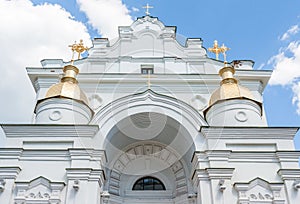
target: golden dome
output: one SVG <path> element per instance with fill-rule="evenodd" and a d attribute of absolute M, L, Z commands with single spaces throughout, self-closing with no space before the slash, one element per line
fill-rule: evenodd
<path fill-rule="evenodd" d="M 222 78 L 223 79 L 220 84 L 220 87 L 212 93 L 209 103 L 209 107 L 206 109 L 208 109 L 217 102 L 232 99 L 248 99 L 253 101 L 257 103 L 261 106 L 261 102 L 257 101 L 254 97 L 249 89 L 238 84 L 237 80 L 232 76 L 235 72 L 234 68 L 230 66 L 226 66 L 220 70 L 219 74 Z"/>
<path fill-rule="evenodd" d="M 209 107 L 210 106 L 221 100 L 225 100 L 237 98 L 246 98 L 255 101 L 255 100 L 252 94 L 249 89 L 246 88 L 234 83 L 230 83 L 232 84 L 223 84 L 216 90 L 215 90 L 211 96 L 209 103 Z"/>
<path fill-rule="evenodd" d="M 87 105 L 89 104 L 88 100 L 85 94 L 80 88 L 78 85 L 78 81 L 76 80 L 76 76 L 79 72 L 78 68 L 72 65 L 66 65 L 63 70 L 65 74 L 60 83 L 51 86 L 47 92 L 45 98 L 42 100 L 49 98 L 59 97 L 64 98 L 68 98 L 80 101 L 86 104 Z"/>
<path fill-rule="evenodd" d="M 50 87 L 46 94 L 45 99 L 48 98 L 58 97 L 74 99 L 80 101 L 84 102 L 87 106 L 88 104 L 88 100 L 85 94 L 80 88 L 77 83 L 65 82 L 60 82 L 60 83 L 53 85 Z"/>

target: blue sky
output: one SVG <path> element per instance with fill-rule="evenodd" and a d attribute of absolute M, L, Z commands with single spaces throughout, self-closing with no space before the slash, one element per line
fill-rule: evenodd
<path fill-rule="evenodd" d="M 40 60 L 44 58 L 56 58 L 60 55 L 67 59 L 66 51 L 56 51 L 69 42 L 73 42 L 73 38 L 83 36 L 87 38 L 101 37 L 101 33 L 109 37 L 117 33 L 117 25 L 127 23 L 145 14 L 142 7 L 147 3 L 155 7 L 150 10 L 152 16 L 157 17 L 167 25 L 177 26 L 177 34 L 183 37 L 199 37 L 203 39 L 205 48 L 210 47 L 215 39 L 231 48 L 228 54 L 228 60 L 248 59 L 255 61 L 255 69 L 275 69 L 276 73 L 272 76 L 271 85 L 268 85 L 264 92 L 264 102 L 268 120 L 270 126 L 300 126 L 300 42 L 300 0 L 250 0 L 246 1 L 236 0 L 192 0 L 188 1 L 152 0 L 147 1 L 141 0 L 70 0 L 66 1 L 60 0 L 14 0 L 10 1 L 0 0 L 0 23 L 3 27 L 0 31 L 0 42 L 3 49 L 8 50 L 0 58 L 3 62 L 1 70 L 6 79 L 0 82 L 0 93 L 8 96 L 0 104 L 3 109 L 0 118 L 1 122 L 29 122 L 32 116 L 20 117 L 19 112 L 26 108 L 25 116 L 32 112 L 32 107 L 26 107 L 25 103 L 32 103 L 34 99 L 34 93 L 26 76 L 25 66 L 37 66 Z M 17 102 L 11 102 L 19 90 L 17 85 L 24 82 L 24 89 L 29 91 L 18 96 L 25 99 Z M 300 150 L 300 134 L 298 133 L 296 140 L 296 146 Z M 12 57 L 17 51 L 25 57 Z M 53 52 L 45 51 L 43 47 L 53 48 Z M 73 28 L 80 29 L 79 33 L 72 33 Z M 35 39 L 30 39 L 33 30 Z M 20 11 L 25 13 L 19 19 Z M 10 114 L 9 110 L 14 110 L 14 114 Z M 15 65 L 16 72 L 11 71 Z M 30 51 L 25 49 L 34 46 Z M 60 5 L 53 8 L 53 4 Z M 38 15 L 39 19 L 32 19 Z M 39 5 L 44 5 L 38 10 Z M 44 38 L 48 38 L 47 42 Z"/>

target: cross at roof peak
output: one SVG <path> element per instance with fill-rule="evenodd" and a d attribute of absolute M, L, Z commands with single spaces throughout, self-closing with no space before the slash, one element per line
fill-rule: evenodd
<path fill-rule="evenodd" d="M 154 8 L 155 7 L 151 6 L 147 3 L 146 6 L 144 6 L 142 7 L 146 9 L 145 13 L 148 17 L 150 14 L 149 9 Z"/>

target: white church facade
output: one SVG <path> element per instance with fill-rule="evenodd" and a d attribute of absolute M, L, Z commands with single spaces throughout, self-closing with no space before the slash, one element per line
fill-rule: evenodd
<path fill-rule="evenodd" d="M 176 40 L 176 27 L 164 25 L 158 18 L 147 15 L 136 20 L 131 26 L 119 27 L 119 37 L 114 40 L 99 38 L 93 39 L 93 47 L 89 49 L 87 57 L 69 62 L 55 59 L 42 60 L 41 67 L 27 68 L 28 75 L 36 92 L 35 120 L 33 124 L 2 124 L 1 127 L 5 134 L 4 143 L 0 145 L 0 204 L 7 204 L 130 204 L 235 204 L 300 204 L 300 173 L 299 162 L 300 152 L 295 150 L 293 139 L 298 129 L 290 127 L 269 127 L 266 119 L 262 95 L 271 75 L 271 71 L 253 69 L 253 62 L 249 60 L 237 60 L 229 62 L 209 58 L 201 39 L 187 39 L 184 46 Z M 85 48 L 78 44 L 71 48 L 80 53 L 77 48 Z M 219 49 L 218 44 L 213 49 Z"/>

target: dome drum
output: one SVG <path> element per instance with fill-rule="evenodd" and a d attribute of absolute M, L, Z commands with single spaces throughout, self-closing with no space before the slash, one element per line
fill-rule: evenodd
<path fill-rule="evenodd" d="M 55 98 L 49 98 L 38 103 L 35 110 L 36 112 L 36 124 L 43 124 L 47 123 L 48 124 L 88 124 L 93 116 L 93 112 L 90 108 L 80 101 L 75 100 L 66 98 L 59 98 L 53 97 Z"/>
<path fill-rule="evenodd" d="M 257 102 L 243 98 L 235 99 L 220 101 L 216 103 L 206 111 L 206 119 L 210 126 L 266 126 L 265 122 L 262 120 L 261 113 L 261 107 Z"/>

